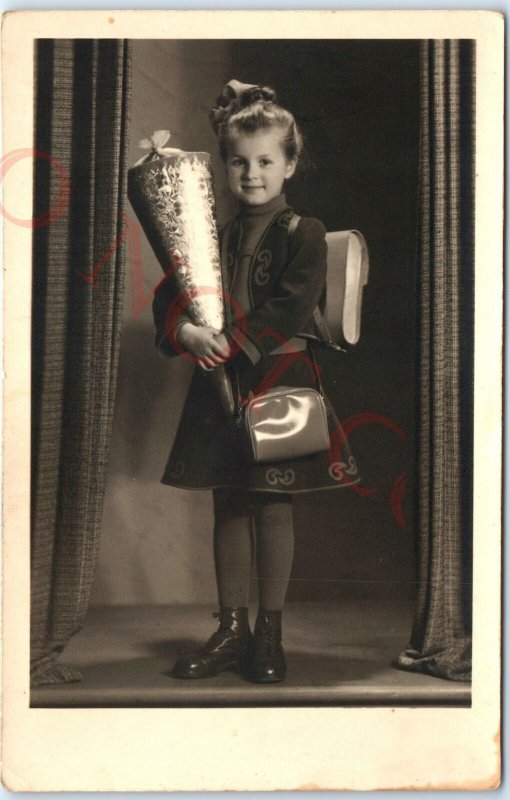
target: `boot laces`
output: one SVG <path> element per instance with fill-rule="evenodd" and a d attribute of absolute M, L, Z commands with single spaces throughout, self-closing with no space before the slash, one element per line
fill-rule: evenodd
<path fill-rule="evenodd" d="M 273 629 L 269 627 L 264 627 L 262 631 L 262 643 L 265 651 L 270 654 L 277 650 L 280 644 L 280 638 L 277 632 Z"/>
<path fill-rule="evenodd" d="M 231 621 L 224 618 L 222 620 L 222 614 L 219 612 L 215 612 L 211 615 L 215 618 L 219 619 L 219 629 L 215 632 L 220 634 L 220 631 L 231 631 L 232 629 Z"/>
<path fill-rule="evenodd" d="M 224 619 L 222 621 L 222 616 L 220 612 L 214 612 L 212 616 L 220 620 L 219 628 L 211 635 L 203 647 L 206 651 L 211 648 L 213 649 L 225 642 L 226 638 L 236 638 L 236 635 L 228 621 Z"/>
<path fill-rule="evenodd" d="M 206 651 L 216 648 L 219 645 L 225 640 L 224 631 L 225 630 L 219 629 L 212 634 L 202 648 Z"/>

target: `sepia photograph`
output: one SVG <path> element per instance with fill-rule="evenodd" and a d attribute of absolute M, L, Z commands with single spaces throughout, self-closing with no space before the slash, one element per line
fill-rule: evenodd
<path fill-rule="evenodd" d="M 4 28 L 3 57 L 7 65 L 22 37 L 31 36 L 26 112 L 32 121 L 15 147 L 4 148 L 7 378 L 16 319 L 24 324 L 17 359 L 24 400 L 16 413 L 6 383 L 6 414 L 26 421 L 17 451 L 19 480 L 11 480 L 14 424 L 6 440 L 6 566 L 5 597 L 18 574 L 22 646 L 15 659 L 25 679 L 22 692 L 3 699 L 6 713 L 21 701 L 34 735 L 47 714 L 75 715 L 94 726 L 128 712 L 164 724 L 214 748 L 253 719 L 261 754 L 272 741 L 263 731 L 299 717 L 326 736 L 321 714 L 360 730 L 372 713 L 382 726 L 401 713 L 413 723 L 390 732 L 393 746 L 401 747 L 424 713 L 463 729 L 476 711 L 473 663 L 484 650 L 476 629 L 491 613 L 490 724 L 499 719 L 499 518 L 487 516 L 486 563 L 496 595 L 477 594 L 474 569 L 478 556 L 476 497 L 500 504 L 500 341 L 501 219 L 495 219 L 495 261 L 480 268 L 480 196 L 475 176 L 487 174 L 477 89 L 487 76 L 473 11 L 442 35 L 427 32 L 412 12 L 401 17 L 410 30 L 368 19 L 341 35 L 342 12 L 104 12 L 71 12 L 57 32 L 38 14 L 18 12 Z M 305 764 L 258 776 L 203 767 L 192 776 L 168 771 L 155 786 L 147 771 L 138 779 L 66 777 L 66 762 L 50 775 L 33 768 L 34 789 L 164 789 L 425 788 L 428 756 L 416 746 L 421 773 L 413 785 L 402 762 L 383 778 L 377 754 L 364 782 L 362 766 L 314 764 L 309 779 L 293 779 Z M 429 788 L 494 788 L 499 780 L 499 738 L 492 754 L 464 774 L 458 764 L 473 745 L 448 739 L 454 755 L 430 767 Z M 475 371 L 479 270 L 490 269 L 494 334 L 493 382 L 480 406 Z M 501 59 L 503 19 L 497 14 L 479 14 Z M 12 762 L 24 763 L 19 743 L 8 745 L 9 788 L 21 787 Z M 477 454 L 476 421 L 492 423 Z M 486 183 L 497 201 L 503 172 Z M 502 141 L 498 127 L 493 150 L 502 170 Z M 493 100 L 496 119 L 503 106 L 497 81 Z M 33 194 L 19 199 L 20 178 Z M 492 481 L 489 497 L 475 481 Z M 18 555 L 8 549 L 18 530 Z M 24 485 L 26 504 L 15 500 Z"/>

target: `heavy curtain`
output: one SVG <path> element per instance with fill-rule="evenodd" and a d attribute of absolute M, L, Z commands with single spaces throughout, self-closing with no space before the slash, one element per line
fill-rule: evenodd
<path fill-rule="evenodd" d="M 433 40 L 421 44 L 421 131 L 419 281 L 417 288 L 419 329 L 418 446 L 419 593 L 417 609 L 409 647 L 398 657 L 397 666 L 452 680 L 469 680 L 471 676 L 471 606 L 472 476 L 473 354 L 474 195 L 472 182 L 474 174 L 474 45 L 471 41 Z"/>
<path fill-rule="evenodd" d="M 79 680 L 81 674 L 57 660 L 70 637 L 79 630 L 87 608 L 95 570 L 116 382 L 123 289 L 124 248 L 122 212 L 125 204 L 130 86 L 130 46 L 125 40 L 55 40 L 38 40 L 36 56 L 36 102 L 34 198 L 32 334 L 31 656 L 31 685 Z"/>

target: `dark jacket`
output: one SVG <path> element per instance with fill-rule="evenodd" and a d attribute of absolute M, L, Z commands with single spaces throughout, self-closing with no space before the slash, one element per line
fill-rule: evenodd
<path fill-rule="evenodd" d="M 306 351 L 285 355 L 274 354 L 275 349 L 299 334 L 316 334 L 312 313 L 324 293 L 327 251 L 324 225 L 317 219 L 301 218 L 295 231 L 289 235 L 288 227 L 293 211 L 288 205 L 271 219 L 252 256 L 248 273 L 248 291 L 250 308 L 246 314 L 230 321 L 224 333 L 241 348 L 226 368 L 229 375 L 237 372 L 242 398 L 266 383 L 269 376 L 278 375 L 278 385 L 318 387 L 313 364 Z M 327 399 L 331 450 L 302 458 L 271 464 L 248 464 L 243 450 L 240 429 L 230 420 L 226 420 L 207 374 L 197 367 L 193 377 L 174 444 L 162 479 L 163 483 L 189 488 L 211 488 L 233 486 L 255 491 L 300 492 L 351 485 L 359 481 L 357 466 L 340 424 Z M 153 307 L 156 329 L 156 345 L 169 357 L 181 352 L 173 338 L 173 331 L 165 331 L 165 316 L 170 298 L 168 288 L 163 283 L 155 296 Z M 230 286 L 236 268 L 240 231 L 239 218 L 219 231 L 225 282 Z"/>

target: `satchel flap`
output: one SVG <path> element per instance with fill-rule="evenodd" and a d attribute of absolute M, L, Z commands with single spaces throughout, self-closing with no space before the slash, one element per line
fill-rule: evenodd
<path fill-rule="evenodd" d="M 367 244 L 362 234 L 354 229 L 327 233 L 326 238 L 328 246 L 328 263 L 326 285 L 326 302 L 323 315 L 333 341 L 340 343 L 344 341 L 351 345 L 356 345 L 360 336 L 361 313 L 363 288 L 368 281 L 369 259 Z"/>

